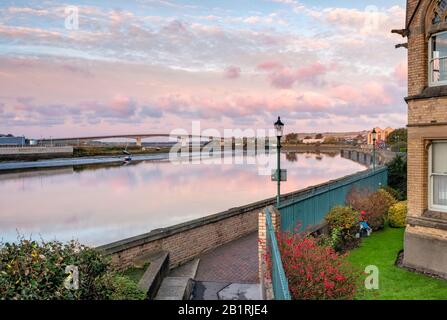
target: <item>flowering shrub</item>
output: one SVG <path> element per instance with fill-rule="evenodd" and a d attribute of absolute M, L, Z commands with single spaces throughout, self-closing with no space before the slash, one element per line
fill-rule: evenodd
<path fill-rule="evenodd" d="M 361 274 L 353 269 L 344 258 L 344 256 L 338 254 L 331 247 L 318 245 L 318 240 L 312 237 L 306 237 L 301 234 L 286 234 L 278 235 L 281 255 L 291 294 L 293 299 L 353 299 L 355 294 L 358 281 Z"/>
<path fill-rule="evenodd" d="M 346 206 L 336 206 L 330 210 L 325 219 L 331 229 L 339 228 L 342 232 L 350 232 L 353 228 L 357 228 L 358 224 L 358 213 L 350 207 Z"/>
<path fill-rule="evenodd" d="M 352 208 L 360 212 L 365 210 L 365 218 L 368 223 L 373 230 L 378 230 L 384 228 L 385 221 L 389 208 L 395 203 L 395 199 L 387 192 L 383 190 L 380 190 L 372 193 L 366 189 L 362 190 L 357 189 L 353 188 L 348 194 L 346 200 L 347 204 L 352 206 Z"/>
<path fill-rule="evenodd" d="M 80 299 L 84 300 L 107 299 L 113 299 L 117 297 L 123 297 L 143 299 L 146 295 L 139 290 L 136 284 L 124 281 L 111 267 L 109 259 L 103 256 L 97 251 L 73 241 L 65 244 L 56 241 L 39 243 L 21 238 L 18 243 L 7 243 L 0 246 L 0 299 Z M 64 282 L 68 276 L 65 272 L 65 267 L 69 265 L 78 266 L 79 280 L 79 289 L 66 289 Z"/>
<path fill-rule="evenodd" d="M 407 203 L 406 201 L 402 201 L 395 204 L 389 209 L 388 216 L 388 222 L 391 227 L 400 228 L 404 228 L 406 224 L 407 207 Z"/>

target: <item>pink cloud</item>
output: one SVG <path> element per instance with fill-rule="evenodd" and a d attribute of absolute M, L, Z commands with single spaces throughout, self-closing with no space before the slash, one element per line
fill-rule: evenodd
<path fill-rule="evenodd" d="M 296 82 L 302 81 L 307 82 L 314 82 L 317 78 L 322 76 L 329 72 L 334 71 L 337 67 L 334 63 L 328 66 L 321 64 L 323 63 L 318 62 L 302 67 L 296 69 L 284 66 L 280 63 L 275 61 L 267 61 L 262 63 L 257 66 L 258 69 L 269 72 L 268 77 L 272 86 L 277 88 L 284 89 L 288 89 L 292 87 Z"/>
<path fill-rule="evenodd" d="M 240 77 L 241 69 L 240 67 L 234 66 L 230 66 L 225 69 L 225 77 L 229 79 L 235 79 Z"/>
<path fill-rule="evenodd" d="M 362 107 L 365 113 L 370 112 L 375 112 L 379 113 L 390 106 L 396 103 L 395 91 L 395 87 L 391 87 L 375 81 L 371 81 L 358 86 L 356 85 L 341 85 L 333 87 L 327 90 L 328 95 L 339 102 L 340 104 L 357 108 Z M 354 113 L 355 110 L 351 111 Z M 355 112 L 361 111 L 359 110 Z"/>
<path fill-rule="evenodd" d="M 284 68 L 284 66 L 279 62 L 272 60 L 268 60 L 270 61 L 261 62 L 263 63 L 258 64 L 257 68 L 261 70 L 267 71 Z"/>

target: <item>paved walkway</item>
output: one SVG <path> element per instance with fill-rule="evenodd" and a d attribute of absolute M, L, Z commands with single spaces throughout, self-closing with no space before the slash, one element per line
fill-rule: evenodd
<path fill-rule="evenodd" d="M 192 296 L 192 300 L 259 300 L 261 296 L 261 292 L 258 282 L 258 242 L 257 232 L 251 234 L 217 248 L 200 256 L 200 261 L 195 278 L 195 284 Z"/>
<path fill-rule="evenodd" d="M 221 246 L 200 256 L 200 261 L 195 280 L 200 281 L 227 282 L 236 283 L 258 283 L 258 241 L 257 232 L 256 232 Z"/>

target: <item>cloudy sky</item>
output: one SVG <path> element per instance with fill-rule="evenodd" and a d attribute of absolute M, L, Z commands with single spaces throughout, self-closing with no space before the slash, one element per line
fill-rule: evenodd
<path fill-rule="evenodd" d="M 0 1 L 0 132 L 35 137 L 56 137 L 95 134 L 170 132 L 174 128 L 191 128 L 191 121 L 201 120 L 201 128 L 269 128 L 277 115 L 281 115 L 289 131 L 336 131 L 361 130 L 376 126 L 402 126 L 406 124 L 406 50 L 393 48 L 404 39 L 390 33 L 391 29 L 404 27 L 405 0 L 189 0 L 141 0 L 95 1 Z M 76 11 L 79 18 L 76 26 Z"/>

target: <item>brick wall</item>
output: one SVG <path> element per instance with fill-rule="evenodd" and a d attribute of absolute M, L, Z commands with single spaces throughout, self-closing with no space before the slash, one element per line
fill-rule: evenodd
<path fill-rule="evenodd" d="M 184 224 L 164 229 L 161 233 L 154 232 L 97 248 L 111 255 L 113 264 L 120 268 L 126 268 L 132 265 L 136 258 L 162 250 L 170 252 L 170 266 L 171 268 L 188 261 L 202 253 L 253 232 L 257 230 L 257 221 L 258 209 L 233 215 L 223 214 L 219 217 L 213 217 L 207 221 L 206 218 L 192 221 Z"/>
<path fill-rule="evenodd" d="M 447 96 L 430 96 L 428 85 L 428 40 L 433 28 L 430 22 L 435 1 L 429 0 L 422 0 L 409 26 L 408 47 L 408 90 L 409 94 L 408 105 L 408 190 L 409 216 L 420 216 L 428 207 L 428 152 L 426 148 L 428 142 L 433 139 L 447 138 L 446 127 L 442 125 L 447 123 Z M 413 13 L 419 0 L 407 0 L 407 24 Z"/>
<path fill-rule="evenodd" d="M 259 277 L 261 284 L 263 294 L 263 298 L 267 300 L 272 300 L 274 297 L 271 280 L 267 273 L 266 256 L 267 232 L 265 210 L 261 210 L 258 215 L 258 263 Z M 280 232 L 280 213 L 277 209 L 272 206 L 269 206 L 269 210 L 271 215 L 272 223 L 275 232 Z"/>
<path fill-rule="evenodd" d="M 447 97 L 437 97 L 439 98 L 421 99 L 409 101 L 408 106 L 408 125 L 423 124 L 431 124 L 436 125 L 436 123 L 447 123 L 447 112 L 446 108 L 447 104 Z"/>
<path fill-rule="evenodd" d="M 407 0 L 407 25 L 412 16 L 414 17 L 409 26 L 408 47 L 408 132 L 408 218 L 405 236 L 404 261 L 405 266 L 421 271 L 433 273 L 443 276 L 447 274 L 447 234 L 446 223 L 444 219 L 433 218 L 428 210 L 428 147 L 433 140 L 442 139 L 447 139 L 447 86 L 429 87 L 429 80 L 428 43 L 431 33 L 447 30 L 447 24 L 442 23 L 434 27 L 431 22 L 433 7 L 438 1 L 422 0 L 417 8 L 418 0 Z"/>

